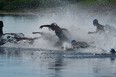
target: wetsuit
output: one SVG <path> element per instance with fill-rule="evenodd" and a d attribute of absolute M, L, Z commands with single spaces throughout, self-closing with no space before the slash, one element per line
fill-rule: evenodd
<path fill-rule="evenodd" d="M 59 26 L 55 25 L 43 25 L 41 26 L 40 27 L 40 28 L 47 27 L 54 31 L 55 31 L 55 33 L 58 37 L 60 40 L 61 41 L 67 41 L 67 39 L 65 35 L 63 34 L 62 30 Z"/>
<path fill-rule="evenodd" d="M 99 32 L 104 32 L 105 30 L 104 31 L 104 26 L 100 24 L 95 24 L 97 28 L 96 31 Z"/>
<path fill-rule="evenodd" d="M 97 33 L 101 33 L 105 32 L 104 25 L 99 24 L 97 19 L 94 19 L 93 21 L 93 25 L 96 26 L 96 31 L 92 32 L 87 32 L 90 34 Z"/>
<path fill-rule="evenodd" d="M 70 41 L 70 39 L 68 39 L 66 35 L 63 33 L 63 29 L 61 28 L 56 24 L 53 24 L 49 25 L 44 25 L 40 26 L 40 28 L 47 27 L 56 32 L 54 33 L 57 35 L 61 42 L 68 41 L 70 42 L 73 43 L 77 41 L 73 40 Z"/>
<path fill-rule="evenodd" d="M 3 21 L 0 21 L 0 36 L 4 35 L 3 34 Z"/>
<path fill-rule="evenodd" d="M 0 45 L 3 45 L 5 43 L 2 36 L 3 36 L 3 28 L 4 24 L 3 26 L 3 21 L 0 21 Z"/>

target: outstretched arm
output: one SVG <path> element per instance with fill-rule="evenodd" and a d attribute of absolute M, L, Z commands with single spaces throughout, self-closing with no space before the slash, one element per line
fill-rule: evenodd
<path fill-rule="evenodd" d="M 39 39 L 39 37 L 32 38 L 26 37 L 19 37 L 21 38 L 16 38 L 18 42 L 19 41 L 24 40 L 28 40 L 33 41 L 31 40 Z"/>
<path fill-rule="evenodd" d="M 32 34 L 37 34 L 44 35 L 46 33 L 42 32 L 32 32 Z"/>
<path fill-rule="evenodd" d="M 50 29 L 51 25 L 41 25 L 40 28 L 42 29 L 44 27 L 49 27 Z"/>
<path fill-rule="evenodd" d="M 98 32 L 96 31 L 92 32 L 88 32 L 88 34 L 93 34 Z"/>

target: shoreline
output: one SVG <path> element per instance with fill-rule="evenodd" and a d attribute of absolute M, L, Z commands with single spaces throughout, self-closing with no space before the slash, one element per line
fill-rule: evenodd
<path fill-rule="evenodd" d="M 13 13 L 9 12 L 11 13 L 8 12 L 4 13 L 6 12 L 2 12 L 1 14 L 0 12 L 0 16 L 39 16 L 37 14 L 33 13 L 24 13 L 18 12 L 20 13 L 12 12 Z"/>
<path fill-rule="evenodd" d="M 44 8 L 30 9 L 22 10 L 18 11 L 20 10 L 15 11 L 17 10 L 11 11 L 0 10 L 0 16 L 38 16 L 38 15 L 43 13 L 47 10 L 53 9 L 55 7 L 51 8 Z M 106 13 L 111 12 L 116 15 L 116 11 L 115 7 L 116 9 L 116 4 L 112 5 L 92 5 L 90 6 L 86 5 L 82 5 L 79 3 L 80 4 L 75 4 L 73 5 L 78 5 L 76 6 L 83 10 L 85 10 L 91 12 L 100 13 L 98 12 L 102 13 Z M 57 10 L 57 7 L 56 8 Z"/>

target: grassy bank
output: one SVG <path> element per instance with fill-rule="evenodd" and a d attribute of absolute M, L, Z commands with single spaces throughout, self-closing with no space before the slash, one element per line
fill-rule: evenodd
<path fill-rule="evenodd" d="M 86 5 L 103 5 L 114 4 L 112 5 L 116 4 L 116 0 L 80 0 L 80 3 L 82 3 Z"/>
<path fill-rule="evenodd" d="M 68 1 L 68 2 L 72 2 L 77 0 L 70 0 L 72 1 L 68 0 L 0 0 L 0 10 L 8 10 L 6 11 L 15 10 L 28 9 L 42 8 L 45 7 L 51 7 L 60 6 L 64 4 L 64 3 Z"/>
<path fill-rule="evenodd" d="M 31 9 L 45 8 L 48 7 L 46 8 L 51 7 L 55 7 L 65 5 L 68 3 L 82 3 L 80 4 L 89 6 L 93 5 L 97 5 L 95 6 L 100 5 L 114 5 L 115 7 L 116 3 L 116 0 L 0 0 L 0 11 L 3 12 L 7 12 L 16 11 L 14 12 L 22 11 L 26 9 L 28 10 Z"/>

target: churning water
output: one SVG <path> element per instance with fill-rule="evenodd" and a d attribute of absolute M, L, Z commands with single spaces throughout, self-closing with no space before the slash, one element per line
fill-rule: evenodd
<path fill-rule="evenodd" d="M 91 45 L 91 48 L 79 49 L 79 52 L 88 52 L 107 53 L 112 48 L 116 48 L 116 38 L 115 31 L 116 19 L 115 14 L 111 12 L 103 13 L 90 12 L 90 11 L 83 9 L 81 9 L 74 5 L 70 5 L 66 7 L 64 7 L 54 8 L 39 12 L 36 16 L 1 16 L 0 18 L 4 23 L 4 33 L 23 33 L 26 35 L 24 36 L 33 37 L 41 37 L 35 41 L 33 45 L 23 43 L 19 44 L 10 44 L 8 43 L 3 46 L 7 47 L 5 46 L 16 47 L 22 47 L 52 49 L 56 49 L 54 46 L 58 39 L 53 31 L 49 31 L 47 28 L 39 29 L 39 26 L 45 24 L 50 24 L 54 22 L 58 24 L 60 27 L 67 28 L 75 39 L 78 41 L 82 41 L 86 42 Z M 116 75 L 116 64 L 115 60 L 110 60 L 110 58 L 102 59 L 84 59 L 62 58 L 60 54 L 55 55 L 53 54 L 42 54 L 41 51 L 31 55 L 27 54 L 19 54 L 21 55 L 13 54 L 0 54 L 0 75 L 3 77 L 72 77 L 115 77 Z M 89 35 L 87 31 L 95 31 L 95 27 L 92 24 L 93 19 L 97 19 L 96 18 L 100 21 L 98 22 L 104 25 L 107 24 L 111 27 L 109 28 L 108 26 L 106 33 L 100 34 L 93 34 Z M 43 36 L 39 35 L 40 34 L 33 35 L 32 32 L 45 32 L 47 33 Z M 8 51 L 9 53 L 9 50 L 5 50 L 3 51 Z M 15 50 L 10 50 L 13 51 Z"/>

